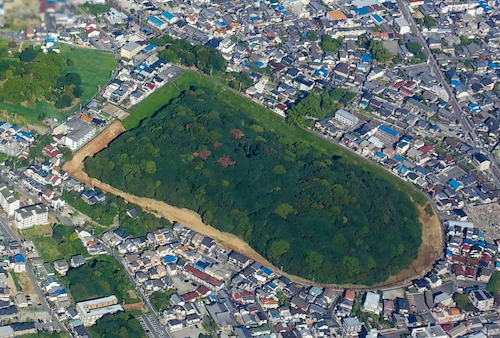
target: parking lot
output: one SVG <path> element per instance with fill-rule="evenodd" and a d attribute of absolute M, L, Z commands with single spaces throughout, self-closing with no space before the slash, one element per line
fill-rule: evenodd
<path fill-rule="evenodd" d="M 148 337 L 157 338 L 167 338 L 168 336 L 165 330 L 156 320 L 153 314 L 149 314 L 138 317 L 139 323 L 146 333 Z"/>
<path fill-rule="evenodd" d="M 174 338 L 185 338 L 198 337 L 201 332 L 202 334 L 206 333 L 204 329 L 202 327 L 200 322 L 199 324 L 193 325 L 182 329 L 177 331 L 171 332 L 171 336 Z"/>
<path fill-rule="evenodd" d="M 195 290 L 198 286 L 197 284 L 183 277 L 172 277 L 176 290 L 177 288 L 177 293 L 181 295 Z"/>

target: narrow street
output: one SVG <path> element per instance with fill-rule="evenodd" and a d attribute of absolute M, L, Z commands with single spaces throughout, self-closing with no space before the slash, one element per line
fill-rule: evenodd
<path fill-rule="evenodd" d="M 57 329 L 68 332 L 64 325 L 60 322 L 58 318 L 49 305 L 46 300 L 43 291 L 41 290 L 36 278 L 33 272 L 33 267 L 30 260 L 26 259 L 26 269 L 34 288 L 41 303 L 46 310 L 50 315 Z M 0 217 L 0 231 L 5 235 L 6 239 L 18 241 L 21 245 L 21 254 L 26 258 L 26 253 L 24 248 L 20 239 L 17 235 L 10 227 L 7 219 L 3 217 Z"/>

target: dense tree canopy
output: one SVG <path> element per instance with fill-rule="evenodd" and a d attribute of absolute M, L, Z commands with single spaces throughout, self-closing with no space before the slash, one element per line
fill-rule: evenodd
<path fill-rule="evenodd" d="M 326 52 L 338 53 L 338 52 L 342 46 L 342 37 L 338 38 L 340 39 L 335 39 L 330 36 L 331 35 L 325 34 L 322 36 L 321 43 L 321 48 Z"/>
<path fill-rule="evenodd" d="M 92 259 L 85 264 L 75 269 L 70 269 L 67 273 L 67 277 L 69 281 L 69 287 L 75 302 L 113 295 L 117 297 L 120 302 L 123 300 L 127 303 L 133 302 L 130 297 L 129 291 L 134 289 L 120 264 L 116 259 L 110 256 L 102 256 L 97 259 Z"/>
<path fill-rule="evenodd" d="M 7 80 L 3 83 L 3 87 L 0 91 L 0 98 L 10 103 L 17 104 L 25 102 L 33 106 L 36 101 L 43 99 L 54 102 L 56 107 L 60 109 L 71 106 L 75 98 L 81 97 L 82 93 L 81 84 L 81 76 L 77 73 L 71 73 L 63 74 L 65 61 L 61 54 L 50 52 L 45 54 L 38 50 L 31 47 L 28 47 L 19 54 L 19 60 L 11 59 L 0 59 L 0 80 Z"/>
<path fill-rule="evenodd" d="M 218 50 L 202 45 L 194 46 L 186 40 L 178 39 L 167 47 L 165 50 L 160 52 L 159 56 L 171 62 L 176 63 L 180 62 L 188 67 L 195 66 L 206 74 L 210 74 L 212 72 L 222 72 L 225 70 L 227 63 Z"/>
<path fill-rule="evenodd" d="M 333 116 L 335 112 L 340 106 L 339 104 L 346 105 L 355 97 L 355 94 L 345 89 L 338 87 L 340 88 L 329 88 L 321 92 L 312 91 L 297 104 L 287 111 L 288 116 L 287 117 L 288 122 L 299 125 L 312 126 L 314 120 L 307 118 L 312 117 L 318 119 L 323 119 L 329 116 Z"/>
<path fill-rule="evenodd" d="M 192 88 L 136 127 L 118 137 L 112 145 L 85 162 L 86 170 L 90 176 L 137 195 L 153 198 L 197 211 L 205 222 L 221 230 L 238 235 L 277 266 L 283 266 L 285 271 L 321 282 L 371 284 L 378 282 L 408 266 L 416 256 L 421 240 L 421 228 L 416 209 L 408 197 L 385 180 L 343 158 L 329 156 L 297 136 L 297 127 L 282 123 L 271 125 L 252 115 L 252 103 L 235 106 L 232 92 L 210 88 Z M 156 171 L 148 171 L 148 161 L 155 161 Z"/>
<path fill-rule="evenodd" d="M 151 43 L 157 46 L 165 46 L 168 44 L 173 42 L 174 40 L 167 34 L 166 34 L 161 37 L 154 38 L 150 39 L 150 43 Z"/>
<path fill-rule="evenodd" d="M 92 337 L 101 338 L 139 338 L 146 337 L 146 334 L 142 328 L 138 320 L 129 313 L 123 312 L 118 312 L 120 313 L 106 315 L 99 319 L 96 324 L 89 329 Z"/>
<path fill-rule="evenodd" d="M 369 50 L 373 58 L 374 59 L 380 63 L 385 63 L 390 61 L 393 59 L 393 55 L 390 53 L 388 49 L 384 47 L 381 41 L 377 40 L 372 40 L 369 46 Z"/>
<path fill-rule="evenodd" d="M 152 232 L 164 227 L 171 228 L 172 224 L 165 218 L 159 218 L 149 213 L 143 211 L 141 207 L 130 203 L 126 204 L 123 198 L 109 194 L 105 197 L 107 201 L 106 205 L 101 204 L 91 205 L 87 203 L 75 193 L 65 192 L 62 197 L 66 202 L 74 207 L 79 211 L 88 216 L 100 224 L 108 226 L 113 224 L 115 216 L 118 215 L 118 219 L 120 227 L 132 236 L 137 237 L 145 235 L 149 232 Z M 128 208 L 135 208 L 138 213 L 139 217 L 133 220 L 126 212 Z"/>

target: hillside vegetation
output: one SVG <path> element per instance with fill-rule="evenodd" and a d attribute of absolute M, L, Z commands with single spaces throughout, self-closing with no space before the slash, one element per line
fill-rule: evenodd
<path fill-rule="evenodd" d="M 136 127 L 119 136 L 110 146 L 85 162 L 86 171 L 90 176 L 133 194 L 158 199 L 179 207 L 184 207 L 197 211 L 205 222 L 221 230 L 238 235 L 277 266 L 282 266 L 286 272 L 325 283 L 338 283 L 375 284 L 407 267 L 416 256 L 421 240 L 421 227 L 415 207 L 404 191 L 408 187 L 400 184 L 398 189 L 391 183 L 389 175 L 297 127 L 288 124 L 268 111 L 223 88 L 214 85 L 195 88 L 183 92 L 151 117 L 144 120 Z"/>
<path fill-rule="evenodd" d="M 79 108 L 79 103 L 87 104 L 99 88 L 107 83 L 116 64 L 113 54 L 109 52 L 89 49 L 75 48 L 65 45 L 60 45 L 61 53 L 50 52 L 45 55 L 40 48 L 27 47 L 20 53 L 14 52 L 12 56 L 8 56 L 8 41 L 0 38 L 0 109 L 4 109 L 17 115 L 15 123 L 38 123 L 46 117 L 56 118 L 60 120 L 64 119 Z"/>

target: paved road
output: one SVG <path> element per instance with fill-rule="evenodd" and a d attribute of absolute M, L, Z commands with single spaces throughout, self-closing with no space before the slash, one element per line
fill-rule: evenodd
<path fill-rule="evenodd" d="M 46 300 L 44 294 L 38 285 L 37 280 L 33 272 L 33 268 L 30 260 L 26 259 L 26 269 L 29 276 L 39 299 L 41 303 L 50 315 L 52 319 L 54 328 L 68 332 L 64 325 L 62 325 L 58 318 L 49 305 Z M 6 239 L 18 241 L 20 243 L 21 243 L 20 239 L 16 234 L 10 227 L 7 219 L 0 216 L 0 231 L 5 235 Z M 21 252 L 24 257 L 27 256 L 23 246 L 21 244 Z"/>
<path fill-rule="evenodd" d="M 157 338 L 167 338 L 167 334 L 166 331 L 159 325 L 162 325 L 157 322 L 155 315 L 149 314 L 148 315 L 144 315 L 138 318 L 138 319 L 141 324 L 141 325 L 146 332 L 148 336 L 148 337 Z"/>
<path fill-rule="evenodd" d="M 437 79 L 448 95 L 449 97 L 448 103 L 451 105 L 453 111 L 457 117 L 459 119 L 463 129 L 470 135 L 473 145 L 478 148 L 483 148 L 482 142 L 477 135 L 475 127 L 471 122 L 466 112 L 462 109 L 455 96 L 451 88 L 439 67 L 434 56 L 413 17 L 410 11 L 408 3 L 403 0 L 396 0 L 398 6 L 401 10 L 405 18 L 410 25 L 412 32 L 417 38 L 424 51 L 427 56 L 427 62 L 433 74 Z M 495 157 L 492 160 L 492 165 L 491 174 L 494 181 L 495 185 L 500 186 L 500 171 L 498 168 Z"/>
<path fill-rule="evenodd" d="M 123 257 L 116 254 L 115 250 L 109 247 L 104 243 L 103 244 L 107 252 L 121 263 L 128 277 L 132 283 L 135 289 L 139 294 L 142 300 L 146 305 L 151 314 L 146 316 L 142 316 L 142 320 L 146 325 L 151 332 L 151 336 L 157 338 L 172 338 L 172 337 L 164 325 L 161 324 L 157 315 L 154 309 L 150 303 L 148 298 L 142 290 L 142 288 L 136 281 L 133 274 L 129 271 L 126 265 L 123 261 Z"/>

